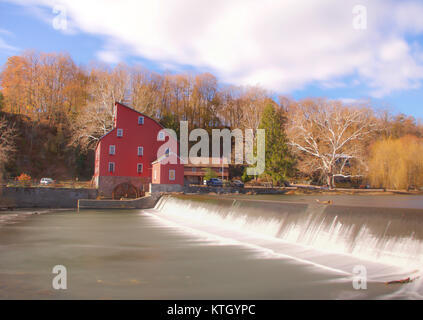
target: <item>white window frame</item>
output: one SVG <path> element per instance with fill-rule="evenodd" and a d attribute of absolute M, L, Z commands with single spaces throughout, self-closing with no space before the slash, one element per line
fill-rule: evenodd
<path fill-rule="evenodd" d="M 137 173 L 142 173 L 143 171 L 143 163 L 137 163 Z M 141 170 L 139 170 L 139 166 L 141 166 Z"/>
<path fill-rule="evenodd" d="M 174 169 L 169 169 L 169 180 L 171 181 L 175 181 L 176 179 L 176 173 Z M 173 173 L 173 178 L 172 180 L 171 173 L 172 171 Z"/>
<path fill-rule="evenodd" d="M 137 149 L 137 155 L 139 156 L 143 156 L 143 146 L 138 146 Z"/>
<path fill-rule="evenodd" d="M 109 145 L 109 155 L 115 155 L 116 153 L 116 146 L 114 145 Z"/>
<path fill-rule="evenodd" d="M 164 131 L 160 131 L 158 135 L 158 141 L 164 141 L 165 139 L 165 133 Z"/>
<path fill-rule="evenodd" d="M 123 129 L 119 128 L 118 130 L 117 128 L 117 137 L 123 137 Z"/>
<path fill-rule="evenodd" d="M 144 117 L 142 116 L 138 116 L 138 125 L 144 125 Z"/>
<path fill-rule="evenodd" d="M 115 172 L 115 162 L 109 162 L 108 165 L 108 172 L 113 173 Z M 112 165 L 113 170 L 110 170 L 111 166 Z"/>

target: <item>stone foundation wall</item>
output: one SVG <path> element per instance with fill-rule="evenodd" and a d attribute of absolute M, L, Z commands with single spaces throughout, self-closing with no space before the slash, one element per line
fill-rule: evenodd
<path fill-rule="evenodd" d="M 79 189 L 67 188 L 32 187 L 4 187 L 0 189 L 0 207 L 25 208 L 37 207 L 40 208 L 76 208 L 78 199 L 95 199 L 97 196 L 97 189 L 87 189 L 83 188 Z"/>
<path fill-rule="evenodd" d="M 133 185 L 140 191 L 148 192 L 148 186 L 151 181 L 151 178 L 141 177 L 133 177 L 111 176 L 99 176 L 98 179 L 98 189 L 99 195 L 106 197 L 111 197 L 114 189 L 116 186 L 122 183 L 129 183 Z"/>
<path fill-rule="evenodd" d="M 163 193 L 170 192 L 183 192 L 185 188 L 184 186 L 177 184 L 150 184 L 149 186 L 149 190 L 150 194 L 158 193 L 163 192 Z"/>

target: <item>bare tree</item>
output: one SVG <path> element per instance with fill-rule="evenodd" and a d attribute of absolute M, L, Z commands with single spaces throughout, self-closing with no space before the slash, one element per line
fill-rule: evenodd
<path fill-rule="evenodd" d="M 113 111 L 108 108 L 104 108 L 104 106 L 95 104 L 89 104 L 80 114 L 72 125 L 73 131 L 73 135 L 71 140 L 71 144 L 80 146 L 84 149 L 91 149 L 99 139 L 113 128 Z"/>
<path fill-rule="evenodd" d="M 108 132 L 113 128 L 113 116 L 114 104 L 116 101 L 125 102 L 130 88 L 130 76 L 126 66 L 119 65 L 111 71 L 103 69 L 93 69 L 90 76 L 90 83 L 88 88 L 89 100 L 86 107 L 81 111 L 72 126 L 73 131 L 73 135 L 71 140 L 71 144 L 80 146 L 84 149 L 92 148 L 99 139 L 102 136 Z"/>
<path fill-rule="evenodd" d="M 371 135 L 377 128 L 377 123 L 370 109 L 362 106 L 358 107 L 345 107 L 342 102 L 322 99 L 306 99 L 288 106 L 289 115 L 288 134 L 290 144 L 302 159 L 302 167 L 310 173 L 321 171 L 331 189 L 334 185 L 334 177 L 338 175 L 346 177 L 352 176 L 356 166 L 365 165 L 364 159 L 366 143 Z"/>
<path fill-rule="evenodd" d="M 266 105 L 270 101 L 269 97 L 269 93 L 265 90 L 259 87 L 247 87 L 242 98 L 243 102 L 244 116 L 243 122 L 247 125 L 244 127 L 254 129 L 255 131 L 258 127 L 260 122 L 260 118 L 263 111 Z"/>

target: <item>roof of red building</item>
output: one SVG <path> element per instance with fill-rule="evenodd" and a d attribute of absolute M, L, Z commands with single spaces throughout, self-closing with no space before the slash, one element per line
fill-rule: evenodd
<path fill-rule="evenodd" d="M 138 111 L 133 108 L 126 105 L 120 102 L 116 101 L 115 102 L 115 107 L 117 103 L 118 104 L 135 112 L 153 121 L 158 124 L 158 125 L 164 129 L 164 126 L 162 125 L 156 120 Z M 96 145 L 95 150 L 97 149 L 98 145 L 101 140 L 102 139 L 109 134 L 116 128 L 114 126 L 112 129 L 99 138 Z"/>

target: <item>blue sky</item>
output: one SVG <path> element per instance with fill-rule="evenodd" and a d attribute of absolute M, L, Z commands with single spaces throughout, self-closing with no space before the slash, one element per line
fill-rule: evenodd
<path fill-rule="evenodd" d="M 78 1 L 26 0 L 0 1 L 0 65 L 4 64 L 9 56 L 16 55 L 27 49 L 33 49 L 45 52 L 68 52 L 77 64 L 87 64 L 93 60 L 113 65 L 123 61 L 130 65 L 139 64 L 156 71 L 182 72 L 187 71 L 201 72 L 208 71 L 217 76 L 221 83 L 240 85 L 259 85 L 270 90 L 276 95 L 287 95 L 298 99 L 309 96 L 322 96 L 351 103 L 369 100 L 377 108 L 389 108 L 393 113 L 402 112 L 423 119 L 423 1 L 397 1 L 383 0 L 363 1 L 358 9 L 355 1 L 318 0 L 255 1 L 251 0 L 213 1 L 184 0 L 142 1 Z"/>

